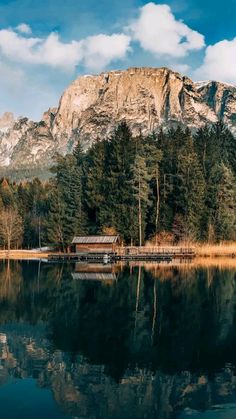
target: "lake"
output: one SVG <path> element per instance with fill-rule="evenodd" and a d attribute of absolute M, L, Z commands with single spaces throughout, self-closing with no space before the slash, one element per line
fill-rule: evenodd
<path fill-rule="evenodd" d="M 131 419 L 142 418 L 173 419 L 234 419 L 236 415 L 236 261 L 227 263 L 221 262 L 197 264 L 185 263 L 174 264 L 116 265 L 51 264 L 37 261 L 0 261 L 0 395 L 1 419 L 41 419 L 100 418 Z"/>

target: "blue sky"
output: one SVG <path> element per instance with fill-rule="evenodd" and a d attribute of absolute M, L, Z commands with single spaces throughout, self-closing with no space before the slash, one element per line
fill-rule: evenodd
<path fill-rule="evenodd" d="M 224 2 L 217 0 L 179 0 L 151 2 L 138 0 L 39 0 L 0 0 L 0 114 L 6 111 L 13 111 L 17 116 L 24 115 L 37 120 L 48 107 L 57 105 L 59 97 L 71 81 L 82 74 L 94 74 L 111 69 L 121 69 L 133 66 L 168 66 L 196 80 L 215 79 L 236 84 L 236 0 Z"/>

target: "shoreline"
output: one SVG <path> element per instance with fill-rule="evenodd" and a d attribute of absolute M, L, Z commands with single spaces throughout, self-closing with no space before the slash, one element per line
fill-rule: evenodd
<path fill-rule="evenodd" d="M 209 258 L 207 257 L 219 258 L 223 257 L 236 258 L 236 242 L 231 242 L 233 243 L 223 244 L 197 244 L 193 247 L 196 253 L 196 257 Z"/>
<path fill-rule="evenodd" d="M 4 260 L 8 259 L 13 260 L 32 260 L 47 259 L 50 253 L 51 252 L 42 252 L 36 251 L 24 250 L 20 249 L 22 250 L 12 250 L 9 252 L 4 250 L 0 250 L 0 260 Z"/>
<path fill-rule="evenodd" d="M 219 258 L 224 258 L 226 257 L 230 259 L 236 259 L 236 243 L 230 243 L 232 244 L 202 245 L 197 244 L 193 246 L 195 253 L 193 260 L 199 258 L 205 259 L 210 258 L 218 259 Z M 62 253 L 60 252 L 41 251 L 37 250 L 28 250 L 21 249 L 17 250 L 10 250 L 10 253 L 6 250 L 0 250 L 0 259 L 5 260 L 5 259 L 18 260 L 34 260 L 47 259 L 52 254 L 56 255 L 60 255 Z M 176 248 L 180 248 L 183 246 L 176 246 Z"/>

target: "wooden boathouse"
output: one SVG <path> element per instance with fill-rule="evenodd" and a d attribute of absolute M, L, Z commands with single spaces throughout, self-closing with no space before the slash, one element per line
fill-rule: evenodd
<path fill-rule="evenodd" d="M 84 254 L 82 253 L 88 254 L 92 253 L 107 254 L 115 254 L 120 244 L 120 239 L 118 235 L 92 235 L 88 236 L 74 236 L 72 243 L 72 251 L 78 254 Z"/>
<path fill-rule="evenodd" d="M 88 236 L 75 236 L 73 239 L 71 249 L 71 253 L 64 253 L 50 254 L 48 258 L 51 261 L 81 261 L 107 263 L 107 262 L 122 261 L 170 261 L 174 258 L 185 259 L 193 258 L 195 256 L 195 252 L 194 248 L 170 247 L 163 248 L 158 246 L 154 247 L 147 246 L 139 247 L 131 246 L 133 247 L 121 246 L 119 235 L 90 235 Z"/>

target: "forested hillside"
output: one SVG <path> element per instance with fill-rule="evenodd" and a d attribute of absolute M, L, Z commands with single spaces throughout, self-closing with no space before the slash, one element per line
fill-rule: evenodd
<path fill-rule="evenodd" d="M 63 157 L 59 155 L 55 158 L 51 180 L 42 182 L 38 179 L 17 183 L 2 179 L 0 187 L 0 238 L 2 247 L 21 247 L 28 248 L 51 244 L 65 251 L 68 247 L 74 234 L 93 233 L 119 233 L 125 243 L 142 244 L 156 236 L 156 244 L 166 237 L 174 243 L 185 241 L 205 241 L 216 242 L 236 239 L 236 154 L 235 139 L 227 128 L 220 123 L 211 128 L 206 127 L 201 129 L 193 136 L 189 130 L 178 128 L 167 133 L 162 131 L 154 135 L 134 137 L 125 123 L 119 125 L 109 139 L 96 142 L 85 154 L 78 143 L 73 153 Z"/>

